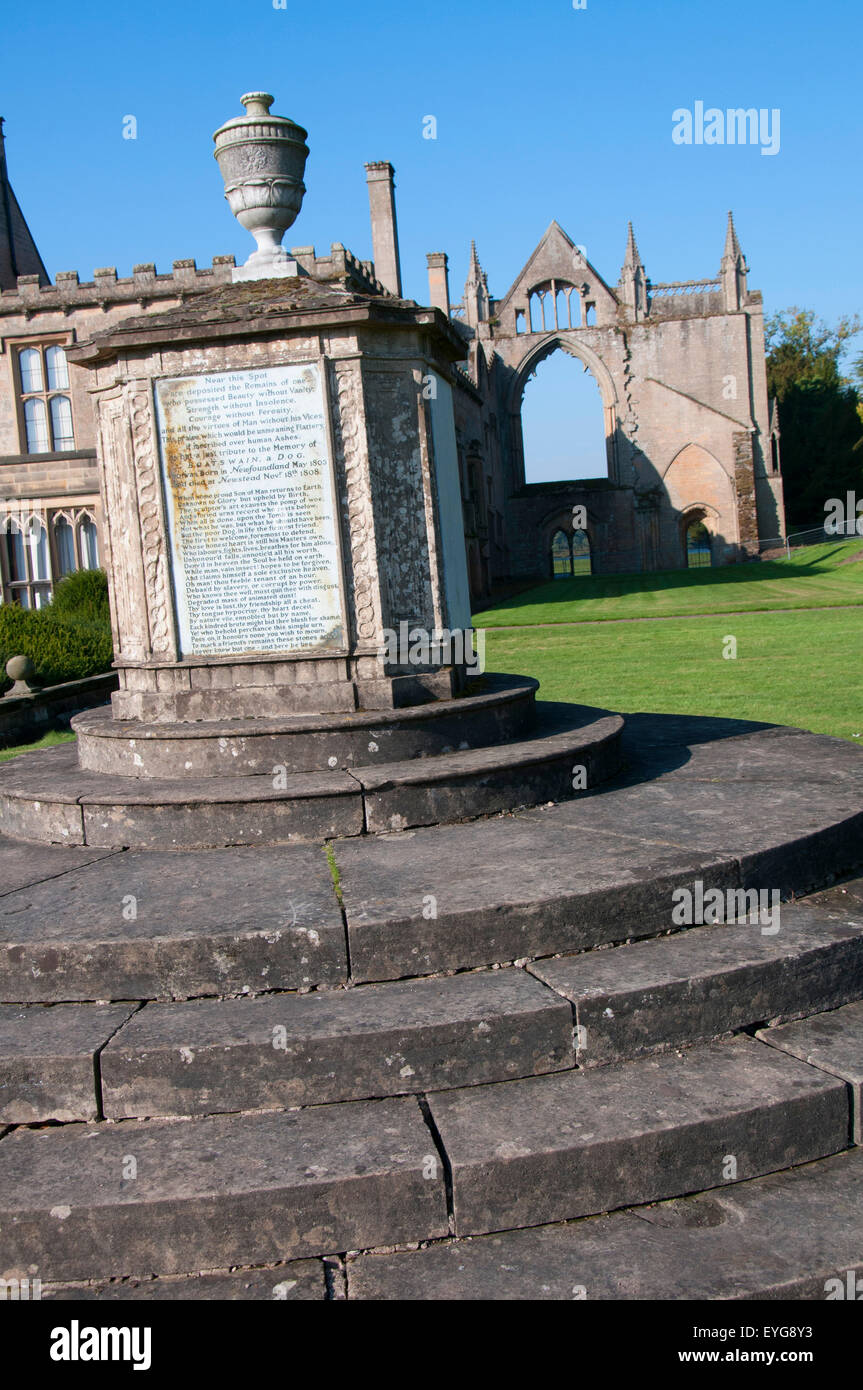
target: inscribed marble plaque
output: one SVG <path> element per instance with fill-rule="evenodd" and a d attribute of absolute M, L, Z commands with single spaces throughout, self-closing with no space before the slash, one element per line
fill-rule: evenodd
<path fill-rule="evenodd" d="M 345 646 L 336 515 L 320 369 L 313 363 L 158 380 L 155 388 L 179 642 L 183 656 L 338 649 Z"/>

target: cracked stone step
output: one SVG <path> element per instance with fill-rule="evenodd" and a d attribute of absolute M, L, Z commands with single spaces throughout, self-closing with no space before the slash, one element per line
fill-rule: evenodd
<path fill-rule="evenodd" d="M 759 1030 L 757 1035 L 762 1041 L 782 1050 L 847 1082 L 851 1091 L 853 1116 L 853 1140 L 858 1145 L 863 1145 L 863 1000 L 799 1021 Z"/>
<path fill-rule="evenodd" d="M 0 1004 L 0 1122 L 13 1125 L 55 1121 L 93 1120 L 100 1115 L 95 1073 L 96 1056 L 111 1036 L 128 1020 L 138 1004 L 110 1006 L 88 1005 L 25 1006 Z"/>
<path fill-rule="evenodd" d="M 383 980 L 559 954 L 670 930 L 674 888 L 701 879 L 706 887 L 733 888 L 740 884 L 737 861 L 711 853 L 695 854 L 680 848 L 587 831 L 574 832 L 557 824 L 556 808 L 456 827 L 444 826 L 333 844 L 349 933 L 352 976 L 357 981 Z"/>
<path fill-rule="evenodd" d="M 12 840 L 0 835 L 0 897 L 45 880 L 59 877 L 73 869 L 104 859 L 117 852 L 106 850 L 89 850 L 85 848 L 24 843 Z"/>
<path fill-rule="evenodd" d="M 279 849 L 238 849 L 183 854 L 130 852 L 103 857 L 90 864 L 0 897 L 0 999 L 10 1002 L 54 1002 L 92 1000 L 166 999 L 343 984 L 347 976 L 344 927 L 324 849 L 293 845 Z"/>
<path fill-rule="evenodd" d="M 692 1196 L 577 1221 L 436 1244 L 412 1253 L 364 1255 L 348 1261 L 348 1297 L 360 1300 L 759 1300 L 811 1300 L 861 1298 L 863 1267 L 863 1152 L 853 1151 L 780 1173 Z"/>
<path fill-rule="evenodd" d="M 146 1006 L 112 1040 L 101 1055 L 103 1108 L 108 1118 L 184 1115 L 320 1104 L 475 1084 L 549 1072 L 573 1066 L 572 1013 L 569 1004 L 521 970 L 513 969 L 434 980 L 421 980 L 302 995 L 268 995 L 253 999 Z"/>
<path fill-rule="evenodd" d="M 473 1234 L 565 1220 L 749 1178 L 829 1155 L 848 1146 L 849 1102 L 844 1082 L 750 1038 L 739 1038 L 607 1067 L 432 1094 L 427 1100 L 451 1167 L 456 1234 Z"/>
<path fill-rule="evenodd" d="M 577 1060 L 582 1067 L 612 1062 L 667 1047 L 703 1041 L 771 1019 L 818 1012 L 863 997 L 863 918 L 843 922 L 827 911 L 800 904 L 782 904 L 777 934 L 764 934 L 759 923 L 728 923 L 692 928 L 668 936 L 602 951 L 532 963 L 530 971 L 574 1004 L 579 1027 Z"/>
<path fill-rule="evenodd" d="M 14 1130 L 0 1139 L 0 1220 L 3 1236 L 0 1277 L 37 1275 L 46 1282 L 173 1274 L 273 1263 L 346 1250 L 413 1242 L 447 1234 L 448 1224 L 442 1167 L 415 1097 L 249 1115 Z"/>
<path fill-rule="evenodd" d="M 42 1301 L 274 1301 L 319 1301 L 326 1298 L 326 1280 L 323 1262 L 319 1260 L 301 1260 L 267 1267 L 192 1275 L 160 1276 L 149 1279 L 130 1279 L 99 1283 L 53 1284 L 43 1285 L 41 1292 Z"/>

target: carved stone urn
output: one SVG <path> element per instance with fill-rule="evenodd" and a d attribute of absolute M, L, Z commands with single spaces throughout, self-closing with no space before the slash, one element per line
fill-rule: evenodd
<path fill-rule="evenodd" d="M 286 274 L 293 265 L 281 244 L 284 233 L 294 222 L 301 208 L 305 189 L 303 177 L 308 151 L 305 141 L 307 132 L 288 118 L 271 115 L 269 109 L 274 99 L 269 93 L 253 92 L 240 97 L 247 113 L 225 123 L 213 136 L 216 148 L 214 152 L 225 186 L 225 196 L 233 213 L 244 228 L 254 236 L 258 249 L 249 256 L 244 268 L 256 276 Z"/>

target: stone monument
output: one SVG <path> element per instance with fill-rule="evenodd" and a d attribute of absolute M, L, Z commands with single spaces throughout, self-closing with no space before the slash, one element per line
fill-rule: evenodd
<path fill-rule="evenodd" d="M 270 114 L 270 95 L 252 92 L 241 99 L 247 111 L 215 132 L 215 152 L 230 207 L 258 244 L 232 283 L 187 293 L 177 307 L 129 318 L 68 350 L 68 358 L 92 372 L 118 690 L 111 707 L 76 717 L 78 764 L 67 772 L 65 809 L 51 822 L 43 791 L 31 816 L 25 815 L 26 788 L 4 820 L 7 831 L 114 844 L 261 843 L 304 835 L 345 834 L 451 818 L 572 794 L 572 765 L 590 765 L 592 781 L 616 771 L 620 721 L 569 707 L 546 727 L 534 726 L 536 681 L 475 675 L 452 384 L 465 344 L 446 316 L 393 293 L 336 244 L 326 265 L 279 244 L 302 206 L 306 132 L 291 120 Z"/>

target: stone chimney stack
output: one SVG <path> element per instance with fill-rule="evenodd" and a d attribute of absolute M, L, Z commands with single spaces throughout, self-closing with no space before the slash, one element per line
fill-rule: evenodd
<path fill-rule="evenodd" d="M 429 283 L 429 303 L 443 312 L 445 316 L 450 317 L 450 301 L 448 271 L 448 258 L 446 253 L 441 252 L 427 254 L 428 277 Z"/>
<path fill-rule="evenodd" d="M 369 193 L 375 276 L 394 296 L 402 297 L 402 288 L 394 193 L 394 167 L 387 161 L 365 164 Z"/>

